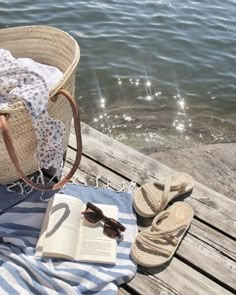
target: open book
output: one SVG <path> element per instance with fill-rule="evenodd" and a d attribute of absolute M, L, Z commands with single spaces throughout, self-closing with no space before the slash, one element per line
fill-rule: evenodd
<path fill-rule="evenodd" d="M 83 262 L 108 263 L 113 264 L 116 262 L 116 248 L 117 244 L 116 239 L 113 239 L 107 236 L 103 233 L 103 222 L 92 224 L 85 220 L 82 213 L 86 206 L 82 201 L 75 197 L 62 194 L 55 194 L 55 196 L 49 201 L 43 222 L 39 239 L 36 248 L 35 256 L 43 256 L 60 258 L 73 260 L 77 260 Z M 100 208 L 107 217 L 118 218 L 118 207 L 113 205 L 94 204 Z"/>

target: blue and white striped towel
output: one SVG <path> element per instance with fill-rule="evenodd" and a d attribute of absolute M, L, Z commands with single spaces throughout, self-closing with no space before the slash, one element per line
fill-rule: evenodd
<path fill-rule="evenodd" d="M 84 202 L 88 201 L 96 203 L 111 204 L 117 205 L 119 209 L 119 220 L 127 228 L 125 232 L 124 239 L 118 244 L 117 251 L 117 265 L 95 264 L 81 263 L 59 259 L 41 258 L 34 256 L 35 248 L 38 238 L 47 203 L 40 200 L 40 192 L 32 192 L 26 200 L 16 205 L 8 210 L 0 216 L 0 295 L 8 294 L 12 295 L 17 294 L 66 294 L 70 295 L 77 294 L 89 294 L 110 295 L 117 294 L 118 290 L 117 286 L 130 280 L 135 274 L 137 267 L 130 257 L 130 247 L 137 234 L 136 218 L 133 212 L 131 194 L 124 192 L 114 192 L 108 189 L 100 189 L 72 184 L 66 186 L 64 193 L 70 195 L 78 197 Z M 5 186 L 0 186 L 0 210 L 1 210 L 21 200 L 23 196 L 19 194 L 7 192 Z"/>

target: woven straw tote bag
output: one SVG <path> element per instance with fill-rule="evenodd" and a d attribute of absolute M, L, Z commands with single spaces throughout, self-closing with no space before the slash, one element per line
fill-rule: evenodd
<path fill-rule="evenodd" d="M 65 32 L 55 28 L 44 26 L 25 26 L 0 30 L 0 48 L 9 50 L 15 58 L 25 57 L 30 58 L 37 62 L 57 67 L 63 72 L 63 76 L 59 82 L 49 91 L 49 99 L 48 110 L 50 115 L 55 118 L 60 120 L 65 124 L 66 134 L 64 141 L 64 151 L 66 151 L 69 138 L 72 117 L 74 117 L 74 122 L 77 140 L 77 153 L 75 162 L 71 170 L 67 176 L 56 184 L 48 186 L 33 183 L 25 176 L 37 172 L 38 166 L 36 155 L 37 141 L 35 132 L 30 118 L 23 102 L 19 102 L 0 110 L 0 184 L 7 184 L 12 183 L 20 178 L 33 187 L 44 191 L 56 189 L 62 186 L 72 177 L 80 162 L 82 149 L 82 145 L 80 129 L 80 122 L 78 110 L 76 103 L 73 97 L 75 85 L 75 75 L 80 56 L 80 52 L 78 44 L 70 35 Z"/>

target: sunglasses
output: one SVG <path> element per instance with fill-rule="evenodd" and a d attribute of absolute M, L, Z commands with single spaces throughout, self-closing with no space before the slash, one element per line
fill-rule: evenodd
<path fill-rule="evenodd" d="M 125 231 L 126 229 L 123 225 L 116 220 L 115 219 L 106 217 L 103 213 L 102 210 L 93 204 L 89 202 L 87 202 L 85 211 L 83 212 L 82 213 L 87 221 L 94 224 L 100 221 L 104 221 L 104 233 L 108 236 L 112 238 L 121 237 L 121 232 Z"/>

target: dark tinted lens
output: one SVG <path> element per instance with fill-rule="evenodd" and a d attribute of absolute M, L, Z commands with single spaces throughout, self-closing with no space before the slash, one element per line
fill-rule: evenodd
<path fill-rule="evenodd" d="M 101 218 L 98 214 L 94 212 L 90 212 L 86 211 L 85 213 L 84 211 L 84 216 L 86 220 L 92 223 L 97 223 L 100 219 L 101 221 Z"/>
<path fill-rule="evenodd" d="M 107 223 L 105 223 L 104 228 L 104 233 L 108 236 L 114 238 L 120 235 L 120 234 L 116 227 L 113 227 L 111 226 Z"/>
<path fill-rule="evenodd" d="M 104 221 L 104 233 L 110 237 L 114 238 L 120 236 L 120 232 L 126 231 L 125 230 L 126 228 L 116 220 L 112 218 L 107 218 L 109 217 L 104 216 L 102 210 L 93 204 L 89 202 L 87 202 L 86 210 L 83 213 L 85 219 L 91 223 L 96 223 L 102 220 Z"/>
<path fill-rule="evenodd" d="M 99 221 L 103 218 L 103 215 L 101 210 L 95 206 L 89 203 L 87 203 L 87 206 L 85 212 L 83 213 L 86 220 L 92 223 L 95 223 Z"/>

